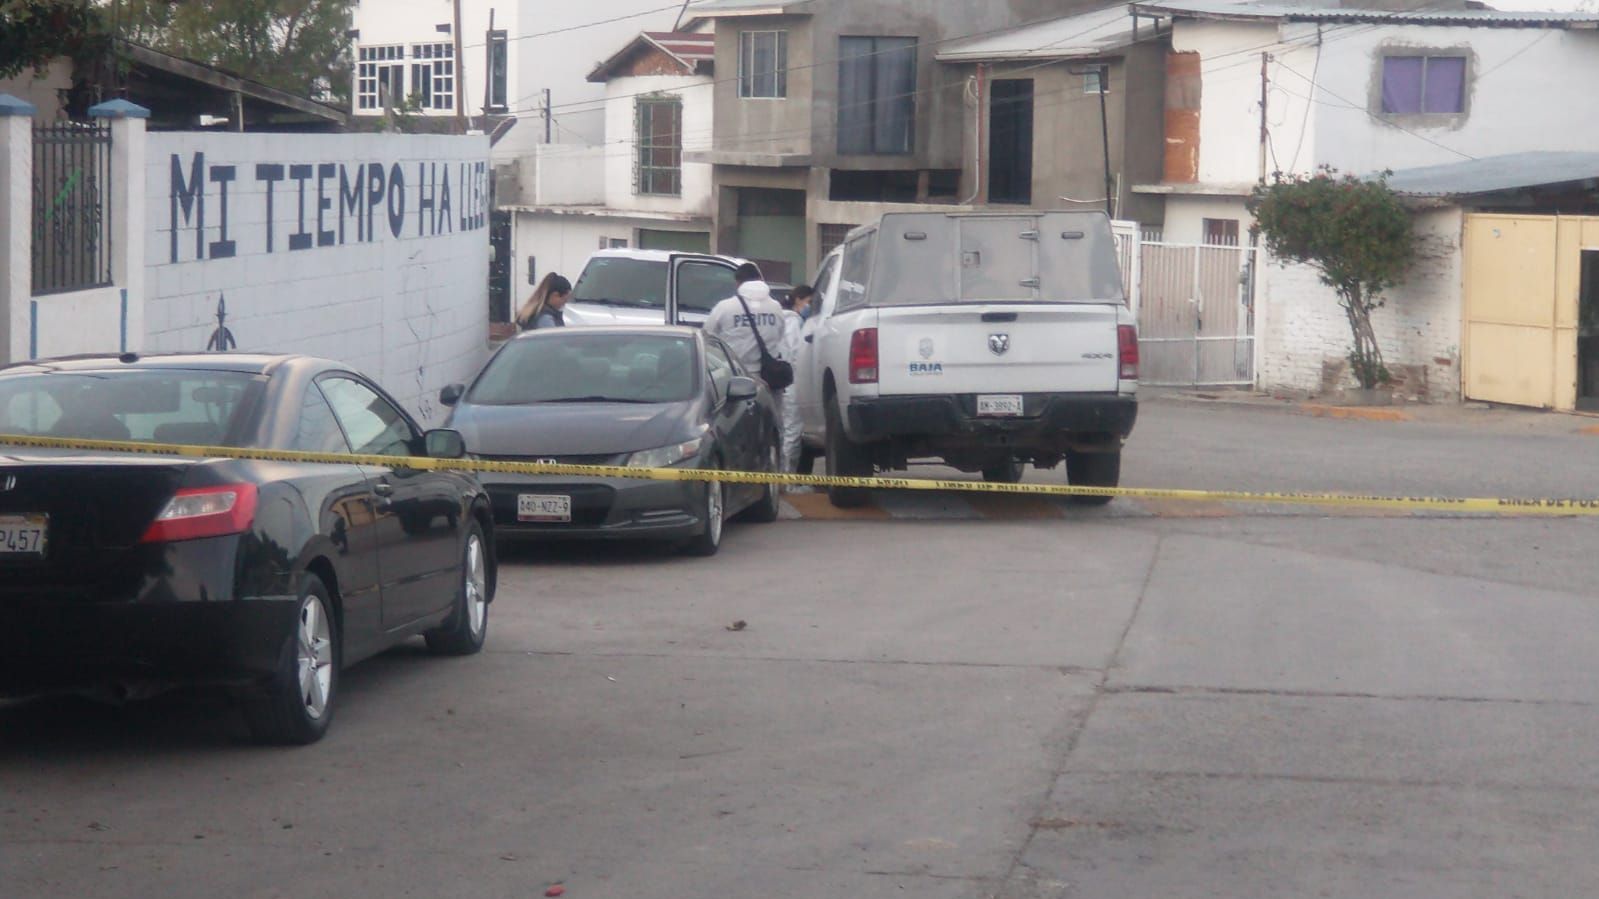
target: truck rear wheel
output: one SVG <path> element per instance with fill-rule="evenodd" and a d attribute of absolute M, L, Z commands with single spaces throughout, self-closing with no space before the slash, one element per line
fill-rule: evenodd
<path fill-rule="evenodd" d="M 869 459 L 862 448 L 850 441 L 845 433 L 834 397 L 828 397 L 826 404 L 826 459 L 828 475 L 842 477 L 871 477 L 872 467 Z M 840 508 L 851 508 L 863 506 L 868 502 L 869 492 L 865 488 L 832 486 L 827 489 L 830 504 Z"/>
<path fill-rule="evenodd" d="M 1066 466 L 1069 485 L 1077 486 L 1100 487 L 1117 487 L 1119 482 L 1121 452 L 1119 448 L 1109 452 L 1095 452 L 1069 451 L 1066 456 Z M 1073 504 L 1089 506 L 1100 506 L 1108 504 L 1113 498 L 1108 496 L 1074 495 L 1068 498 Z"/>

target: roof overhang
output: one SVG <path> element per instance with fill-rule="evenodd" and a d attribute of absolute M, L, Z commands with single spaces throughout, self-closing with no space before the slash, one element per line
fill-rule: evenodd
<path fill-rule="evenodd" d="M 1250 196 L 1256 186 L 1254 183 L 1227 183 L 1199 182 L 1189 183 L 1164 182 L 1155 184 L 1134 185 L 1131 192 L 1143 195 L 1242 198 Z"/>
<path fill-rule="evenodd" d="M 1530 152 L 1503 155 L 1396 171 L 1386 175 L 1389 187 L 1403 196 L 1417 198 L 1452 198 L 1537 189 L 1584 183 L 1586 189 L 1599 188 L 1599 152 Z"/>
<path fill-rule="evenodd" d="M 134 43 L 122 41 L 121 48 L 126 57 L 134 66 L 187 82 L 190 90 L 179 92 L 194 98 L 197 85 L 203 100 L 205 92 L 210 91 L 217 97 L 237 95 L 242 97 L 260 113 L 278 114 L 293 113 L 341 126 L 348 124 L 348 115 L 341 109 L 278 89 L 208 66 L 168 54 Z M 157 116 L 164 111 L 155 108 Z"/>

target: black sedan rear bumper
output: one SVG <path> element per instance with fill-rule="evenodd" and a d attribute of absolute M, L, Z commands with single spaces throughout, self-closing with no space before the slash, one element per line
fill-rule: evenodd
<path fill-rule="evenodd" d="M 17 696 L 108 687 L 135 688 L 197 683 L 245 685 L 263 680 L 275 672 L 296 620 L 297 596 L 211 602 L 103 603 L 10 602 L 0 615 L 0 696 Z"/>
<path fill-rule="evenodd" d="M 1023 415 L 1011 417 L 978 417 L 976 395 L 897 396 L 854 400 L 848 404 L 848 430 L 853 440 L 864 443 L 897 438 L 928 439 L 1002 437 L 1008 442 L 1051 438 L 1064 435 L 1124 439 L 1132 432 L 1137 416 L 1136 396 L 1112 393 L 1040 393 L 1023 395 Z"/>

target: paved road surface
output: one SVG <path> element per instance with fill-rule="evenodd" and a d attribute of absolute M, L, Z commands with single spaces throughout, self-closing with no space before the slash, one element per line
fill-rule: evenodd
<path fill-rule="evenodd" d="M 1599 892 L 1598 521 L 1333 516 L 1231 508 L 1071 510 L 1043 516 L 1003 509 L 904 509 L 872 519 L 731 526 L 722 554 L 709 563 L 646 549 L 559 546 L 513 553 L 492 618 L 491 651 L 469 660 L 436 660 L 410 648 L 352 669 L 334 734 L 320 745 L 290 752 L 249 747 L 229 710 L 207 697 L 173 697 L 120 710 L 66 702 L 0 710 L 0 893 L 8 897 L 535 896 L 559 880 L 573 899 L 592 897 L 1451 897 L 1573 897 Z M 1599 494 L 1599 440 L 1570 418 L 1492 414 L 1400 423 L 1324 421 L 1273 410 L 1148 403 L 1126 465 L 1126 482 L 1167 486 L 1333 489 L 1410 493 Z"/>

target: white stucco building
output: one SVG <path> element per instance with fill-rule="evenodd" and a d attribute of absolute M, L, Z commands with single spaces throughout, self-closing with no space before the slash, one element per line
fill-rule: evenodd
<path fill-rule="evenodd" d="M 373 116 L 384 115 L 385 103 L 417 99 L 424 115 L 454 117 L 459 110 L 471 117 L 490 115 L 515 117 L 518 123 L 495 144 L 496 159 L 512 158 L 546 142 L 544 111 L 547 90 L 552 117 L 548 130 L 551 143 L 598 144 L 604 134 L 604 87 L 584 78 L 607 52 L 643 29 L 671 30 L 678 16 L 658 0 L 607 0 L 602 4 L 563 4 L 537 0 L 459 0 L 460 22 L 456 25 L 457 0 L 359 0 L 354 11 L 355 114 Z"/>
<path fill-rule="evenodd" d="M 1592 108 L 1592 85 L 1599 83 L 1599 13 L 1504 12 L 1482 9 L 1396 11 L 1218 0 L 1134 4 L 1136 15 L 1169 25 L 1164 180 L 1134 187 L 1135 192 L 1165 197 L 1164 240 L 1183 243 L 1248 243 L 1251 224 L 1244 202 L 1255 185 L 1277 173 L 1311 173 L 1325 166 L 1361 176 L 1532 151 L 1580 151 L 1599 146 L 1599 120 L 1573 111 Z M 1374 321 L 1385 350 L 1414 393 L 1434 399 L 1458 398 L 1461 325 L 1460 213 L 1440 210 L 1416 216 L 1422 258 Z M 1338 385 L 1350 338 L 1344 316 L 1312 271 L 1262 264 L 1255 290 L 1254 327 L 1260 343 L 1259 385 L 1324 391 Z"/>
<path fill-rule="evenodd" d="M 635 35 L 587 75 L 604 92 L 604 140 L 595 146 L 544 146 L 518 166 L 516 200 L 501 199 L 501 209 L 515 213 L 514 243 L 520 274 L 556 271 L 574 279 L 591 253 L 600 248 L 627 247 L 708 252 L 711 245 L 711 165 L 684 161 L 684 152 L 707 147 L 711 141 L 714 39 L 712 33 L 646 32 Z"/>

